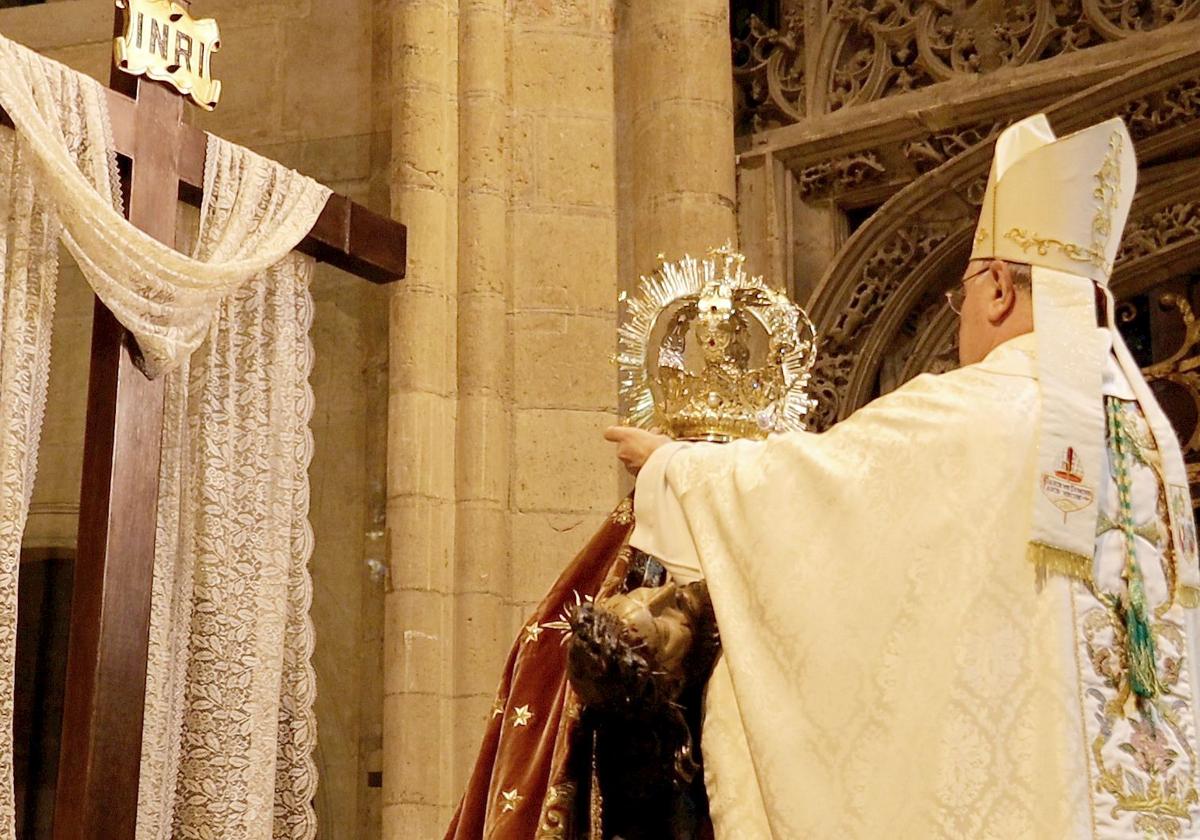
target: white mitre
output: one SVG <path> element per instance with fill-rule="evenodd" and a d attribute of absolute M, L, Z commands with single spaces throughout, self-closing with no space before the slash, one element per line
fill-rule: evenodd
<path fill-rule="evenodd" d="M 1042 408 L 1030 557 L 1042 569 L 1090 580 L 1098 513 L 1099 482 L 1104 480 L 1105 415 L 1100 383 L 1110 344 L 1152 428 L 1162 456 L 1181 592 L 1196 597 L 1200 574 L 1197 570 L 1195 531 L 1188 482 L 1177 437 L 1115 327 L 1106 336 L 1097 329 L 1095 284 L 1104 290 L 1109 325 L 1115 324 L 1113 299 L 1107 288 L 1136 188 L 1137 165 L 1132 142 L 1123 120 L 1115 118 L 1059 139 L 1041 113 L 1011 126 L 999 136 L 970 259 L 999 259 L 1032 265 L 1034 314 Z"/>

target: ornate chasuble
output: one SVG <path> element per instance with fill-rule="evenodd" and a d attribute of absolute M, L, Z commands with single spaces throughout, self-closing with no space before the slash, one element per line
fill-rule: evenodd
<path fill-rule="evenodd" d="M 1157 445 L 1136 403 L 1110 396 L 1106 398 L 1110 421 L 1107 442 L 1108 480 L 1101 484 L 1100 519 L 1092 580 L 1076 583 L 1072 592 L 1084 719 L 1092 756 L 1091 773 L 1098 837 L 1194 837 L 1200 826 L 1192 826 L 1200 803 L 1197 787 L 1196 722 L 1190 672 L 1195 666 L 1189 653 L 1188 611 L 1176 596 L 1176 577 L 1169 537 L 1168 502 Z M 1137 653 L 1132 652 L 1125 599 L 1139 584 L 1144 591 L 1152 637 L 1156 686 L 1151 698 L 1140 697 L 1130 684 Z"/>
<path fill-rule="evenodd" d="M 793 434 L 720 446 L 678 444 L 660 449 L 639 476 L 633 546 L 661 556 L 676 575 L 707 577 L 725 653 L 709 684 L 703 735 L 710 803 L 718 840 L 726 838 L 1200 838 L 1195 660 L 1199 625 L 1190 592 L 1182 591 L 1166 521 L 1173 498 L 1164 488 L 1155 442 L 1115 362 L 1104 377 L 1108 419 L 1107 476 L 1099 482 L 1100 522 L 1092 568 L 1040 570 L 1026 556 L 1039 407 L 1032 334 L 1001 345 L 984 362 L 939 377 L 921 376 L 821 435 Z"/>

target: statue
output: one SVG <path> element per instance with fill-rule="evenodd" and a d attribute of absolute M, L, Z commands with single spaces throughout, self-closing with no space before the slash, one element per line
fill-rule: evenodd
<path fill-rule="evenodd" d="M 631 499 L 625 499 L 555 583 L 515 642 L 471 781 L 446 836 L 448 840 L 489 837 L 552 839 L 699 840 L 710 835 L 699 733 L 703 690 L 719 651 L 719 634 L 704 582 L 681 579 L 657 559 L 628 546 L 634 527 Z M 677 439 L 722 442 L 800 428 L 813 403 L 806 390 L 816 350 L 815 331 L 805 312 L 743 268 L 744 258 L 726 245 L 704 259 L 662 264 L 652 277 L 644 278 L 620 329 L 620 387 L 629 425 L 660 428 Z"/>

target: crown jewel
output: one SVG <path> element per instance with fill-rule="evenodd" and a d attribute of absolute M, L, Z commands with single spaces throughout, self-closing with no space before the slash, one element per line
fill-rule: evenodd
<path fill-rule="evenodd" d="M 652 276 L 642 277 L 638 293 L 629 299 L 625 320 L 619 332 L 620 388 L 630 425 L 655 426 L 676 439 L 725 441 L 735 438 L 765 438 L 769 433 L 804 429 L 804 417 L 815 403 L 806 391 L 816 351 L 816 331 L 807 315 L 783 294 L 768 287 L 761 277 L 749 276 L 742 267 L 746 258 L 728 245 L 711 251 L 704 261 L 687 256 L 675 263 L 663 262 Z"/>

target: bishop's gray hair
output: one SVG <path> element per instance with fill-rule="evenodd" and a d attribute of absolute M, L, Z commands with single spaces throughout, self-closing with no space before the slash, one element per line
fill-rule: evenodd
<path fill-rule="evenodd" d="M 1031 264 L 1009 261 L 1005 260 L 1015 285 L 1025 287 L 1032 287 L 1032 268 Z"/>

